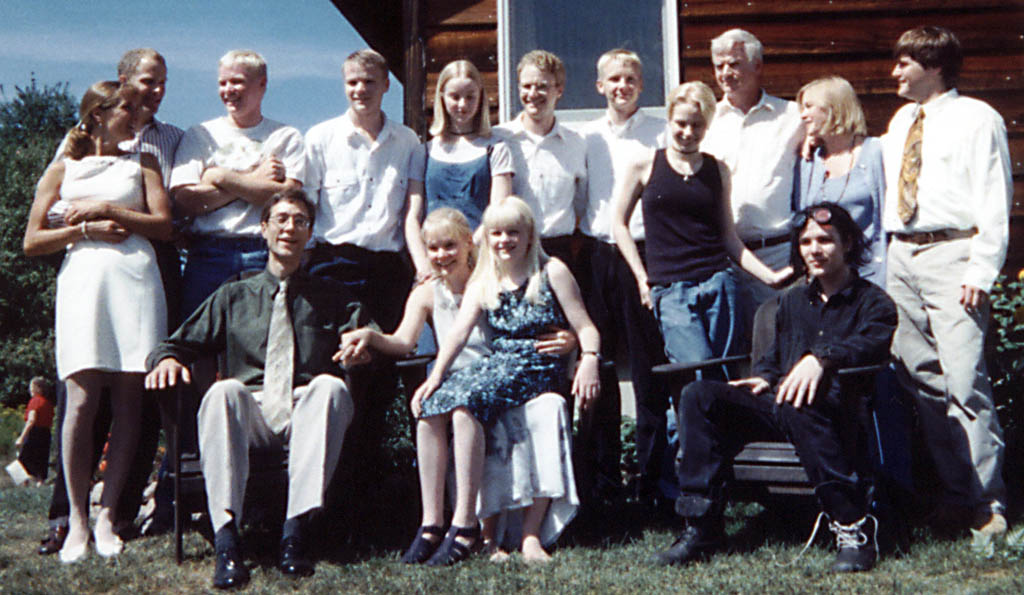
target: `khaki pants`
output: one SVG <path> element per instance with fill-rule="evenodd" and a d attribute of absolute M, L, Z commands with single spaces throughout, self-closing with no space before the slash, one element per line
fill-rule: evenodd
<path fill-rule="evenodd" d="M 1004 444 L 984 360 L 984 340 L 989 314 L 988 302 L 975 312 L 968 313 L 960 303 L 961 285 L 970 250 L 970 238 L 918 245 L 894 238 L 889 247 L 887 265 L 887 291 L 898 306 L 899 322 L 892 348 L 894 356 L 907 373 L 900 376 L 905 389 L 916 398 L 918 413 L 925 439 L 950 504 L 966 505 L 976 509 L 1003 512 L 1005 500 L 1005 487 L 1002 474 Z"/>
<path fill-rule="evenodd" d="M 214 383 L 204 397 L 198 415 L 200 461 L 205 480 L 209 512 L 214 530 L 218 530 L 233 519 L 240 524 L 249 469 L 249 447 L 288 447 L 288 472 L 289 480 L 286 518 L 293 518 L 308 511 L 322 506 L 324 493 L 336 467 L 346 432 L 353 416 L 353 403 L 345 383 L 340 378 L 322 374 L 314 378 L 309 385 L 295 388 L 290 424 L 278 435 L 271 431 L 261 413 L 258 400 L 263 394 L 251 391 L 237 380 L 229 379 Z"/>

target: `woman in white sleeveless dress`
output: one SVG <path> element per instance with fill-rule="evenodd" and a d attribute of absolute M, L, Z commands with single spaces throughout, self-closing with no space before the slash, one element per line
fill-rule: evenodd
<path fill-rule="evenodd" d="M 56 321 L 56 356 L 58 377 L 67 383 L 67 405 L 62 427 L 63 461 L 70 504 L 69 532 L 59 557 L 64 564 L 79 560 L 87 554 L 89 540 L 88 505 L 91 441 L 101 437 L 92 435 L 92 424 L 102 392 L 110 392 L 113 414 L 101 506 L 93 534 L 97 552 L 106 558 L 119 554 L 123 546 L 113 527 L 116 503 L 136 446 L 146 355 L 167 333 L 163 288 L 149 238 L 168 240 L 172 232 L 170 205 L 155 157 L 149 154 L 125 154 L 117 144 L 133 137 L 136 98 L 112 80 L 94 84 L 82 97 L 79 124 L 68 133 L 64 158 L 51 164 L 38 184 L 25 235 L 24 249 L 28 257 L 68 250 L 57 278 Z M 47 214 L 58 201 L 62 202 L 63 221 L 47 220 Z"/>

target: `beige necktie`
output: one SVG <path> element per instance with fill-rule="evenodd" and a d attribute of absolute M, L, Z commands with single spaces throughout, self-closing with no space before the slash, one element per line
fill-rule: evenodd
<path fill-rule="evenodd" d="M 917 193 L 919 176 L 922 158 L 921 150 L 923 130 L 924 110 L 919 108 L 917 115 L 908 132 L 904 149 L 898 187 L 897 215 L 904 224 L 909 224 L 916 214 L 918 208 Z"/>
<path fill-rule="evenodd" d="M 282 432 L 290 419 L 292 404 L 292 390 L 294 355 L 294 335 L 287 305 L 287 294 L 288 280 L 282 280 L 274 298 L 269 328 L 266 359 L 264 373 L 264 389 L 261 406 L 262 414 L 268 425 L 276 434 Z"/>

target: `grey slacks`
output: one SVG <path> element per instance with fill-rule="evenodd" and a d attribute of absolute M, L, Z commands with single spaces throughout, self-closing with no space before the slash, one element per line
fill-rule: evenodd
<path fill-rule="evenodd" d="M 215 382 L 204 396 L 198 415 L 200 461 L 205 481 L 209 512 L 215 532 L 232 520 L 240 524 L 249 469 L 249 448 L 254 447 L 288 447 L 288 493 L 286 518 L 292 518 L 323 505 L 324 493 L 336 468 L 345 435 L 353 416 L 353 403 L 347 387 L 340 378 L 325 374 L 315 377 L 308 385 L 294 388 L 292 412 L 289 424 L 280 434 L 272 432 L 260 412 L 259 401 L 262 392 L 252 392 L 238 380 L 230 379 Z"/>

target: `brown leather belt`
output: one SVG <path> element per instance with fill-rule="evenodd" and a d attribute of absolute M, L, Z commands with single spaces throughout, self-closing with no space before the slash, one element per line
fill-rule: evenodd
<path fill-rule="evenodd" d="M 893 235 L 901 241 L 922 245 L 971 237 L 977 233 L 977 228 L 973 228 L 963 230 L 959 229 L 944 229 L 932 231 L 911 232 L 907 233 L 901 232 L 895 232 Z"/>
<path fill-rule="evenodd" d="M 756 250 L 781 244 L 789 241 L 790 237 L 788 234 L 783 234 L 775 237 L 767 238 L 762 237 L 762 238 L 750 240 L 744 240 L 743 243 L 749 250 Z"/>

